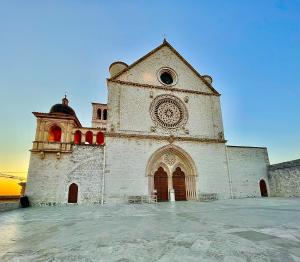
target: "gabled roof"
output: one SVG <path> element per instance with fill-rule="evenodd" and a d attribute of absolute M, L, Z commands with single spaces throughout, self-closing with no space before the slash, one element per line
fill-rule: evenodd
<path fill-rule="evenodd" d="M 124 73 L 128 71 L 136 65 L 138 64 L 162 48 L 166 46 L 170 48 L 177 57 L 193 71 L 205 84 L 213 93 L 220 95 L 212 86 L 209 82 L 208 82 L 195 70 L 193 66 L 186 61 L 176 50 L 176 49 L 172 47 L 170 43 L 165 39 L 164 39 L 163 43 L 133 63 L 123 70 L 121 71 L 117 74 L 110 78 L 108 79 L 110 80 L 114 80 L 120 76 Z"/>

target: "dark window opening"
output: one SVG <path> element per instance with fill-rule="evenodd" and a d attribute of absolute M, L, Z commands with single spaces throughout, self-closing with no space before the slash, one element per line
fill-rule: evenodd
<path fill-rule="evenodd" d="M 103 120 L 107 120 L 107 110 L 105 108 L 103 111 Z"/>
<path fill-rule="evenodd" d="M 168 72 L 163 72 L 160 77 L 161 81 L 165 84 L 167 85 L 171 85 L 173 83 L 173 79 L 172 75 Z"/>
<path fill-rule="evenodd" d="M 97 119 L 101 119 L 101 112 L 102 112 L 100 108 L 97 110 Z"/>

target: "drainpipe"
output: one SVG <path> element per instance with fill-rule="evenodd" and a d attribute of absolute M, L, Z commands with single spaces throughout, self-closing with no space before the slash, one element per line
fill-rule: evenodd
<path fill-rule="evenodd" d="M 105 181 L 105 174 L 106 158 L 106 147 L 104 144 L 103 150 L 103 154 L 102 169 L 102 176 L 101 191 L 101 205 L 104 205 L 104 197 Z"/>
<path fill-rule="evenodd" d="M 228 154 L 227 147 L 225 144 L 225 149 L 227 164 L 227 171 L 229 184 L 230 194 L 230 198 L 233 199 L 232 183 L 232 181 L 230 169 L 230 164 Z"/>

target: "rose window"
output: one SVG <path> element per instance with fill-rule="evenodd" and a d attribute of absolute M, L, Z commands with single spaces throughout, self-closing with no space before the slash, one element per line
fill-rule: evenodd
<path fill-rule="evenodd" d="M 182 126 L 186 123 L 187 119 L 187 111 L 184 104 L 183 104 L 181 100 L 174 96 L 170 95 L 160 95 L 154 99 L 151 105 L 151 116 L 154 122 L 165 128 L 171 129 L 178 128 Z"/>

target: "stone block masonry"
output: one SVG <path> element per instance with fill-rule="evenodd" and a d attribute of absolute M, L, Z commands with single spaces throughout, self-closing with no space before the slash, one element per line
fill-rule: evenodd
<path fill-rule="evenodd" d="M 296 197 L 300 197 L 300 159 L 295 160 L 272 165 L 269 166 L 269 182 L 273 196 Z"/>

